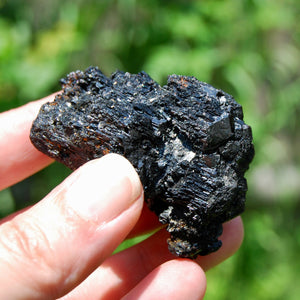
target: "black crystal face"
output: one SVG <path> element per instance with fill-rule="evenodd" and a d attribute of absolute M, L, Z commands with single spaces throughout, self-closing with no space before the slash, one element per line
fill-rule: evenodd
<path fill-rule="evenodd" d="M 36 148 L 74 170 L 86 162 L 111 152 L 123 155 L 134 165 L 143 183 L 146 201 L 150 209 L 154 211 L 170 233 L 168 243 L 170 251 L 178 256 L 195 258 L 198 254 L 205 255 L 219 249 L 222 243 L 218 238 L 222 232 L 222 224 L 243 212 L 247 187 L 244 175 L 254 155 L 251 128 L 243 122 L 242 107 L 228 94 L 192 77 L 173 75 L 169 76 L 167 85 L 162 87 L 154 81 L 144 72 L 133 74 L 117 71 L 108 78 L 98 68 L 90 67 L 84 72 L 79 71 L 70 73 L 66 78 L 61 80 L 63 91 L 54 101 L 43 105 L 32 127 L 30 137 Z"/>

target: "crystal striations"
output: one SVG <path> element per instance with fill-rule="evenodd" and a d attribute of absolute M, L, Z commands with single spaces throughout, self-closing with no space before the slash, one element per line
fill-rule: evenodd
<path fill-rule="evenodd" d="M 90 67 L 85 72 L 79 71 L 70 73 L 66 78 L 61 80 L 63 91 L 54 101 L 43 105 L 32 127 L 30 137 L 32 142 L 39 150 L 74 170 L 86 162 L 112 152 L 124 155 L 135 167 L 142 181 L 145 192 L 145 199 L 150 209 L 154 211 L 170 233 L 168 243 L 170 251 L 178 256 L 195 258 L 198 254 L 204 255 L 219 249 L 222 243 L 218 238 L 222 232 L 222 224 L 243 212 L 247 185 L 244 175 L 254 155 L 251 128 L 243 122 L 242 107 L 228 94 L 192 77 L 173 75 L 169 76 L 167 85 L 162 87 L 143 72 L 133 74 L 117 71 L 108 78 L 98 68 Z"/>

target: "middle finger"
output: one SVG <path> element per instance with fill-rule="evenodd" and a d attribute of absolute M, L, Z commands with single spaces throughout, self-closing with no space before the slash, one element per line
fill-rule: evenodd
<path fill-rule="evenodd" d="M 144 241 L 130 248 L 116 254 L 110 257 L 93 273 L 80 285 L 62 299 L 110 299 L 119 299 L 126 294 L 132 289 L 146 276 L 154 269 L 165 262 L 177 258 L 169 252 L 166 241 L 168 234 L 164 228 Z M 195 261 L 206 270 L 216 265 L 230 256 L 239 248 L 243 238 L 243 228 L 241 218 L 238 217 L 224 224 L 224 231 L 220 238 L 224 245 L 216 252 L 206 256 L 199 256 Z"/>

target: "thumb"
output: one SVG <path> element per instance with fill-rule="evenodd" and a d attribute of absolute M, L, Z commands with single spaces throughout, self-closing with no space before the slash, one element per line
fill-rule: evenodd
<path fill-rule="evenodd" d="M 0 280 L 1 284 L 0 299 L 51 299 L 60 297 L 70 291 L 82 281 L 109 256 L 117 246 L 126 236 L 138 220 L 143 205 L 142 196 L 142 187 L 137 174 L 134 169 L 126 159 L 118 155 L 111 154 L 102 158 L 89 162 L 77 170 L 40 202 L 31 208 L 4 223 L 0 227 Z"/>

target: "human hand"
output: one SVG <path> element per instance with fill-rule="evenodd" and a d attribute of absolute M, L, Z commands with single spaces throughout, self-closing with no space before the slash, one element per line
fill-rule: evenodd
<path fill-rule="evenodd" d="M 243 226 L 239 217 L 225 224 L 222 237 L 223 245 L 220 250 L 207 256 L 201 257 L 194 261 L 187 259 L 178 259 L 168 251 L 166 240 L 168 233 L 163 229 L 141 243 L 116 254 L 110 255 L 125 238 L 135 236 L 160 226 L 155 215 L 144 206 L 142 187 L 136 172 L 126 159 L 118 155 L 112 154 L 90 162 L 75 171 L 65 180 L 37 204 L 0 221 L 0 299 L 74 299 L 158 299 L 202 299 L 205 293 L 206 281 L 204 271 L 219 263 L 234 253 L 240 246 L 243 236 Z M 31 124 L 41 104 L 52 99 L 53 95 L 44 99 L 4 113 L 0 114 L 0 188 L 5 188 L 25 178 L 49 164 L 52 160 L 35 149 L 30 143 L 29 134 Z"/>

